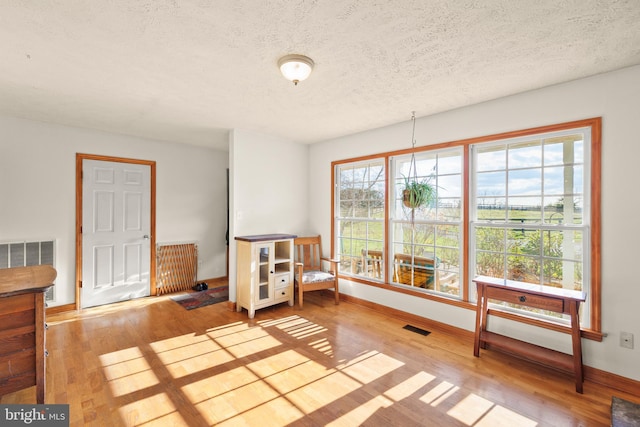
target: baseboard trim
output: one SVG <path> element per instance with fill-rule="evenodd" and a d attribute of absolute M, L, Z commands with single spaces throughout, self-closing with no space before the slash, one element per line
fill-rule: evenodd
<path fill-rule="evenodd" d="M 418 326 L 424 327 L 431 330 L 437 330 L 441 332 L 458 336 L 468 340 L 470 345 L 470 355 L 472 351 L 474 336 L 474 332 L 459 328 L 396 309 L 348 295 L 342 294 L 340 296 L 341 301 L 368 308 L 395 318 L 404 320 Z M 636 396 L 640 396 L 640 381 L 635 380 L 612 373 L 588 366 L 583 365 L 584 380 L 626 393 Z M 501 351 L 496 348 L 491 351 Z M 518 357 L 516 354 L 511 356 Z"/>
<path fill-rule="evenodd" d="M 76 310 L 76 306 L 74 302 L 70 304 L 63 305 L 52 307 L 47 307 L 45 311 L 47 315 L 49 315 L 61 313 L 65 312 L 74 311 Z"/>
<path fill-rule="evenodd" d="M 213 287 L 219 287 L 225 285 L 229 286 L 228 285 L 228 279 L 227 275 L 222 277 L 206 279 L 205 279 L 197 281 L 198 283 L 203 282 L 207 283 L 207 284 L 210 288 Z"/>
<path fill-rule="evenodd" d="M 348 295 L 340 294 L 340 300 L 371 309 L 376 311 L 408 322 L 420 327 L 430 330 L 437 330 L 441 332 L 458 336 L 467 339 L 472 346 L 475 332 L 469 331 L 436 321 L 413 314 L 365 300 Z M 333 296 L 333 290 L 329 293 Z"/>

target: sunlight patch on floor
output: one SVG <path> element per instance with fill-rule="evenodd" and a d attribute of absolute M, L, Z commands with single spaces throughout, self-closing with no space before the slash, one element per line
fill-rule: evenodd
<path fill-rule="evenodd" d="M 422 371 L 391 388 L 384 393 L 385 396 L 395 401 L 400 401 L 410 396 L 430 382 L 436 377 L 423 371 Z"/>
<path fill-rule="evenodd" d="M 142 357 L 143 355 L 142 351 L 137 347 L 133 347 L 131 348 L 124 349 L 104 354 L 99 356 L 99 360 L 103 366 L 107 366 L 131 360 L 134 360 Z"/>
<path fill-rule="evenodd" d="M 271 335 L 267 334 L 268 335 L 250 340 L 231 346 L 226 346 L 226 350 L 232 354 L 236 358 L 242 358 L 282 345 L 282 343 Z"/>
<path fill-rule="evenodd" d="M 309 323 L 290 331 L 288 331 L 290 335 L 298 339 L 303 339 L 316 334 L 327 331 L 327 329 L 323 327 L 313 323 L 309 322 Z"/>
<path fill-rule="evenodd" d="M 450 416 L 470 426 L 474 425 L 479 419 L 491 409 L 494 403 L 488 400 L 474 394 L 470 394 L 464 398 L 446 413 Z"/>
<path fill-rule="evenodd" d="M 121 406 L 118 411 L 127 425 L 184 425 L 184 420 L 177 411 L 177 409 L 166 393 L 161 393 L 132 402 Z"/>
<path fill-rule="evenodd" d="M 294 350 L 290 349 L 274 355 L 266 357 L 254 362 L 248 363 L 246 366 L 259 377 L 264 378 L 289 370 L 309 362 L 309 358 Z"/>
<path fill-rule="evenodd" d="M 333 356 L 333 349 L 331 343 L 326 338 L 322 338 L 322 339 L 315 341 L 309 343 L 308 345 L 320 352 L 323 353 L 328 356 Z"/>
<path fill-rule="evenodd" d="M 405 364 L 398 360 L 381 353 L 373 352 L 369 357 L 359 361 L 358 363 L 350 364 L 341 371 L 347 374 L 365 385 L 399 368 Z"/>
<path fill-rule="evenodd" d="M 340 372 L 335 372 L 330 375 L 326 376 L 286 394 L 286 397 L 298 408 L 305 413 L 308 414 L 318 410 L 346 396 L 361 387 L 361 383 Z"/>
<path fill-rule="evenodd" d="M 108 381 L 112 394 L 117 397 L 127 395 L 159 384 L 160 383 L 154 372 L 150 370 L 145 371 Z"/>
<path fill-rule="evenodd" d="M 270 320 L 272 321 L 266 321 L 260 322 L 261 326 L 266 327 L 270 326 L 274 326 L 281 330 L 287 331 L 292 328 L 294 328 L 302 324 L 310 322 L 308 320 L 297 315 L 293 315 L 295 316 L 290 316 L 276 321 Z"/>
<path fill-rule="evenodd" d="M 358 406 L 347 413 L 325 425 L 328 427 L 353 426 L 363 425 L 368 418 L 379 410 L 390 406 L 394 403 L 382 396 L 378 396 L 363 404 Z"/>
<path fill-rule="evenodd" d="M 443 381 L 428 392 L 420 398 L 420 400 L 435 407 L 439 405 L 443 401 L 457 391 L 459 387 L 453 385 L 453 384 Z"/>
<path fill-rule="evenodd" d="M 268 385 L 261 381 L 254 381 L 228 391 L 224 393 L 196 404 L 195 406 L 205 421 L 212 425 L 221 422 L 278 398 L 281 396 Z"/>
<path fill-rule="evenodd" d="M 112 392 L 114 396 L 121 396 L 159 384 L 158 379 L 140 350 L 136 348 L 130 348 L 100 356 L 100 359 L 103 364 L 103 371 Z"/>
<path fill-rule="evenodd" d="M 160 360 L 165 364 L 169 364 L 178 362 L 195 357 L 199 357 L 201 356 L 206 357 L 210 354 L 223 348 L 206 336 L 204 341 L 199 338 L 189 345 L 178 347 L 174 349 L 161 351 L 155 351 Z"/>
<path fill-rule="evenodd" d="M 180 378 L 213 368 L 234 361 L 236 358 L 223 349 L 208 354 L 181 360 L 181 361 L 166 365 L 165 366 L 173 378 Z"/>
<path fill-rule="evenodd" d="M 291 316 L 286 318 L 286 321 L 279 322 L 273 321 L 266 321 L 259 324 L 264 327 L 274 326 L 281 330 L 298 339 L 303 339 L 316 334 L 327 331 L 325 327 L 316 324 L 304 318 L 297 316 Z"/>
<path fill-rule="evenodd" d="M 211 341 L 206 335 L 198 335 L 191 333 L 183 335 L 173 337 L 163 340 L 161 340 L 150 343 L 151 348 L 157 353 L 160 353 L 187 347 L 197 343 Z"/>
<path fill-rule="evenodd" d="M 309 386 L 314 387 L 322 380 L 327 377 L 336 373 L 336 371 L 312 360 L 307 360 L 305 363 L 297 365 L 278 373 L 265 378 L 264 381 L 271 385 L 273 388 L 283 395 Z"/>
<path fill-rule="evenodd" d="M 215 426 L 240 426 L 281 427 L 290 424 L 304 417 L 306 415 L 299 410 L 284 397 L 279 397 L 264 403 L 241 414 L 241 420 L 235 417 L 219 423 Z"/>
<path fill-rule="evenodd" d="M 329 425 L 361 425 L 380 411 L 406 399 L 414 399 L 426 405 L 425 418 L 445 401 L 446 416 L 472 427 L 514 426 L 535 427 L 536 422 L 475 394 L 460 398 L 461 387 L 446 381 L 436 382 L 435 376 L 423 371 L 406 378 L 399 369 L 406 365 L 403 361 L 375 350 L 364 350 L 350 359 L 331 364 L 314 361 L 305 356 L 305 346 L 299 351 L 291 349 L 259 358 L 260 353 L 284 345 L 277 337 L 285 333 L 299 340 L 325 332 L 325 328 L 299 316 L 288 317 L 257 322 L 259 326 L 238 322 L 209 329 L 203 335 L 187 334 L 150 343 L 146 354 L 138 348 L 128 348 L 99 356 L 103 371 L 115 398 L 151 388 L 160 383 L 152 367 L 159 361 L 169 374 L 180 381 L 183 400 L 191 403 L 205 422 L 211 425 L 242 425 L 279 426 L 293 423 L 310 414 L 335 413 L 337 417 Z M 127 425 L 183 425 L 184 421 L 174 401 L 162 392 L 124 404 L 118 410 Z M 333 357 L 333 342 L 321 336 L 306 343 L 311 349 Z M 368 386 L 398 370 L 397 378 L 386 391 L 380 391 L 379 385 Z M 352 392 L 367 386 L 371 400 L 354 399 Z M 441 421 L 445 415 L 440 408 L 436 414 Z M 273 326 L 279 331 L 270 331 Z"/>
<path fill-rule="evenodd" d="M 228 370 L 218 374 L 206 377 L 205 379 L 194 381 L 180 388 L 191 403 L 200 403 L 218 396 L 246 386 L 261 379 L 245 366 L 241 366 L 237 368 Z"/>

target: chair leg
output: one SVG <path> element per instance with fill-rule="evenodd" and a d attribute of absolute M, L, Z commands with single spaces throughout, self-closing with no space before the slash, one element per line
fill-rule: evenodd
<path fill-rule="evenodd" d="M 337 283 L 334 289 L 334 293 L 335 303 L 337 306 L 339 303 L 339 291 Z"/>
<path fill-rule="evenodd" d="M 303 306 L 303 295 L 302 284 L 299 284 L 298 289 L 298 294 L 299 306 L 302 310 Z"/>

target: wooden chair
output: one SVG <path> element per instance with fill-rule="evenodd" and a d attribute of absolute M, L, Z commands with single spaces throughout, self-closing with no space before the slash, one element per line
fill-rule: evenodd
<path fill-rule="evenodd" d="M 339 304 L 339 293 L 337 260 L 334 260 L 322 257 L 321 237 L 319 235 L 310 237 L 299 237 L 294 240 L 294 247 L 296 267 L 295 281 L 298 291 L 299 308 L 303 308 L 303 296 L 304 292 L 317 290 L 330 289 L 334 289 L 335 305 Z M 329 268 L 325 268 L 328 264 Z"/>
<path fill-rule="evenodd" d="M 378 250 L 373 250 L 361 249 L 362 259 L 362 272 L 365 276 L 370 277 L 377 279 L 383 279 L 384 277 L 382 265 L 383 263 L 383 252 Z"/>

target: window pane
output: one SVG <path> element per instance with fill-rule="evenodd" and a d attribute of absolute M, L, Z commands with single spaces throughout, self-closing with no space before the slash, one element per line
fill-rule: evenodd
<path fill-rule="evenodd" d="M 462 184 L 461 175 L 446 175 L 438 177 L 437 184 L 437 192 L 438 198 L 458 197 L 456 198 L 462 197 Z"/>
<path fill-rule="evenodd" d="M 582 261 L 583 257 L 583 232 L 578 230 L 547 230 L 542 232 L 543 240 L 544 241 L 543 254 L 546 257 L 552 257 L 565 259 Z"/>
<path fill-rule="evenodd" d="M 507 232 L 507 241 L 506 252 L 510 255 L 518 255 L 523 254 L 539 256 L 541 252 L 540 245 L 540 230 L 510 229 Z"/>
<path fill-rule="evenodd" d="M 528 141 L 526 142 L 518 143 L 509 145 L 508 154 L 508 168 L 511 169 L 520 168 L 539 167 L 542 163 L 542 147 L 539 141 Z"/>
<path fill-rule="evenodd" d="M 584 162 L 584 155 L 583 151 L 584 137 L 582 134 L 574 134 L 572 135 L 566 135 L 555 137 L 545 139 L 544 152 L 544 164 L 548 166 L 555 165 L 570 164 L 579 164 Z"/>
<path fill-rule="evenodd" d="M 439 198 L 437 209 L 437 221 L 452 221 L 457 222 L 462 219 L 462 201 L 460 198 L 442 199 Z"/>
<path fill-rule="evenodd" d="M 510 197 L 508 202 L 509 204 L 507 213 L 509 221 L 514 221 L 523 223 L 541 222 L 542 216 L 542 201 L 541 197 Z"/>
<path fill-rule="evenodd" d="M 476 250 L 481 251 L 485 251 L 504 252 L 506 241 L 506 231 L 505 229 L 489 227 L 476 227 Z"/>
<path fill-rule="evenodd" d="M 540 269 L 539 258 L 529 257 L 521 255 L 512 255 L 507 257 L 507 279 L 530 283 L 540 283 Z"/>
<path fill-rule="evenodd" d="M 505 261 L 505 256 L 503 253 L 495 252 L 476 252 L 476 275 L 483 275 L 493 277 L 504 277 Z"/>
<path fill-rule="evenodd" d="M 483 197 L 477 199 L 478 202 L 476 214 L 478 220 L 499 220 L 503 221 L 506 220 L 506 198 L 502 197 Z"/>
<path fill-rule="evenodd" d="M 337 195 L 338 209 L 336 222 L 337 234 L 337 254 L 340 260 L 339 268 L 341 273 L 357 275 L 367 275 L 371 273 L 368 269 L 367 250 L 377 250 L 381 251 L 384 246 L 384 237 L 385 197 L 384 160 L 377 160 L 351 165 L 342 165 L 337 167 L 337 176 L 340 181 Z"/>
<path fill-rule="evenodd" d="M 522 170 L 509 171 L 508 175 L 508 193 L 512 196 L 535 195 L 541 194 L 541 169 L 526 169 Z"/>
<path fill-rule="evenodd" d="M 504 196 L 506 195 L 506 174 L 503 170 L 498 172 L 485 172 L 476 174 L 477 190 L 476 196 L 483 199 Z"/>
<path fill-rule="evenodd" d="M 461 174 L 462 170 L 462 155 L 458 152 L 444 152 L 438 154 L 438 162 L 437 171 L 438 175 Z"/>
<path fill-rule="evenodd" d="M 490 171 L 505 170 L 507 166 L 506 163 L 506 146 L 502 145 L 486 147 L 480 146 L 477 151 L 477 155 L 476 170 L 480 172 L 485 171 Z"/>

